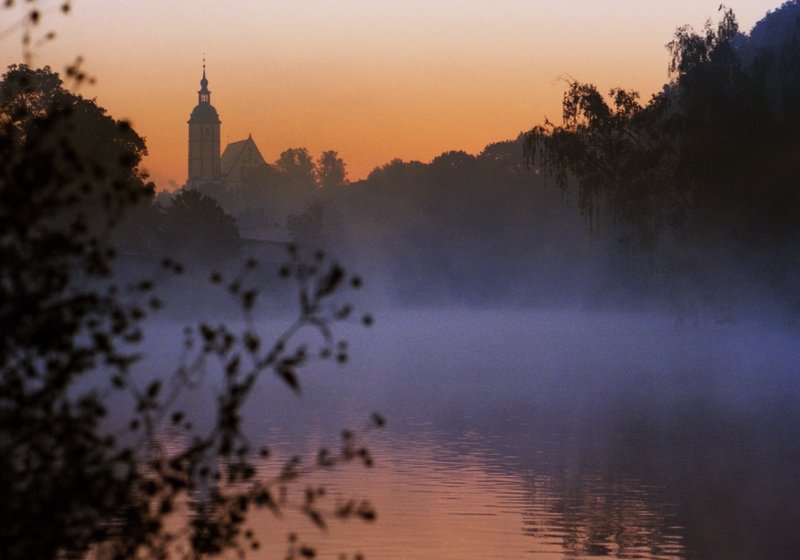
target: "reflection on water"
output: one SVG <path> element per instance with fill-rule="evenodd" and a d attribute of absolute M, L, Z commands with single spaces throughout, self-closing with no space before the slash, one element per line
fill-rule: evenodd
<path fill-rule="evenodd" d="M 676 506 L 665 499 L 663 490 L 631 477 L 615 481 L 599 471 L 572 472 L 543 458 L 540 465 L 526 465 L 492 446 L 492 442 L 476 432 L 457 435 L 435 432 L 423 424 L 413 439 L 390 437 L 372 446 L 378 459 L 377 466 L 367 472 L 351 469 L 325 475 L 321 481 L 350 495 L 368 496 L 379 512 L 379 520 L 374 526 L 351 522 L 333 525 L 324 536 L 299 517 L 279 520 L 267 518 L 258 522 L 259 529 L 272 542 L 283 542 L 288 524 L 325 552 L 359 551 L 374 559 L 555 558 L 571 557 L 660 558 L 683 558 L 682 528 L 676 524 Z M 275 558 L 283 551 L 278 545 Z"/>
<path fill-rule="evenodd" d="M 794 335 L 745 325 L 676 331 L 670 320 L 614 316 L 477 313 L 446 318 L 431 312 L 377 327 L 372 339 L 351 338 L 354 362 L 341 371 L 306 372 L 303 397 L 296 401 L 275 385 L 260 387 L 248 416 L 253 437 L 270 445 L 278 456 L 297 453 L 312 458 L 318 445 L 335 443 L 339 427 L 356 426 L 374 409 L 387 415 L 390 426 L 370 441 L 377 466 L 369 470 L 354 467 L 320 475 L 333 491 L 328 500 L 335 507 L 338 491 L 349 497 L 367 497 L 376 506 L 379 521 L 370 525 L 353 520 L 334 524 L 324 535 L 298 514 L 276 519 L 266 514 L 253 521 L 270 558 L 284 557 L 287 531 L 296 531 L 327 558 L 361 551 L 370 559 L 600 558 L 726 559 L 800 559 L 800 377 L 800 349 Z"/>

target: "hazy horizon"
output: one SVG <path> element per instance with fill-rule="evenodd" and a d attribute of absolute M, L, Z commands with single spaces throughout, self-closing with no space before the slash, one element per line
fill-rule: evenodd
<path fill-rule="evenodd" d="M 626 0 L 609 3 L 580 2 L 412 2 L 401 5 L 357 1 L 273 3 L 133 2 L 76 1 L 68 17 L 48 10 L 34 39 L 53 29 L 57 39 L 36 47 L 33 63 L 60 71 L 80 54 L 97 85 L 81 87 L 83 96 L 94 98 L 116 118 L 127 118 L 147 141 L 149 153 L 143 164 L 160 189 L 172 190 L 186 181 L 186 121 L 194 105 L 205 55 L 213 102 L 222 120 L 222 146 L 252 134 L 267 161 L 274 161 L 282 150 L 303 146 L 316 156 L 325 150 L 335 149 L 347 164 L 350 180 L 365 178 L 371 170 L 393 159 L 428 161 L 448 149 L 476 153 L 491 142 L 509 140 L 547 118 L 560 122 L 562 96 L 568 77 L 594 83 L 602 90 L 617 86 L 639 90 L 644 102 L 668 80 L 666 44 L 678 26 L 690 24 L 697 28 L 718 17 L 718 1 L 649 3 Z M 731 3 L 744 32 L 781 3 L 774 0 L 751 0 Z M 21 61 L 20 31 L 4 36 L 5 47 L 0 55 L 2 67 Z M 16 15 L 3 15 L 13 25 Z"/>
<path fill-rule="evenodd" d="M 800 558 L 800 368 L 800 109 L 800 3 L 752 0 L 725 7 L 715 2 L 451 1 L 392 4 L 364 0 L 277 2 L 15 0 L 1 11 L 0 152 L 0 480 L 1 558 L 320 558 L 403 560 L 622 558 L 735 560 Z"/>

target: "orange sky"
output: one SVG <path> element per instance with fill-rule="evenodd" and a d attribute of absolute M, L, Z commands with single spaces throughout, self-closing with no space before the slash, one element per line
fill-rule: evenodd
<path fill-rule="evenodd" d="M 212 100 L 222 119 L 222 143 L 243 139 L 251 132 L 268 162 L 290 147 L 306 146 L 315 158 L 322 150 L 335 149 L 346 162 L 351 180 L 365 177 L 373 168 L 395 158 L 429 160 L 445 150 L 462 149 L 476 154 L 489 142 L 511 138 L 545 119 L 558 120 L 565 76 L 594 83 L 604 90 L 616 85 L 640 90 L 646 98 L 667 80 L 665 46 L 677 26 L 690 23 L 699 28 L 708 17 L 716 18 L 719 0 L 407 0 L 396 2 L 373 0 L 168 0 L 73 0 L 73 13 L 63 18 L 55 9 L 46 16 L 42 31 L 56 29 L 57 39 L 37 49 L 34 62 L 60 70 L 78 54 L 85 57 L 85 66 L 99 81 L 80 92 L 94 98 L 117 118 L 128 118 L 147 141 L 150 154 L 144 164 L 160 188 L 172 189 L 186 180 L 187 119 L 197 100 L 202 59 L 206 55 Z M 729 3 L 746 31 L 780 0 L 741 0 Z M 1 39 L 0 64 L 4 67 L 20 60 L 19 33 Z M 9 26 L 17 17 L 13 11 L 0 11 L 0 30 Z M 55 8 L 59 2 L 42 2 Z"/>

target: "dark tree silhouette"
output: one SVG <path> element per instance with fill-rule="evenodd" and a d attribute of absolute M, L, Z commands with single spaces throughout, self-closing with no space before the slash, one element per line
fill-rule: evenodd
<path fill-rule="evenodd" d="M 135 465 L 116 454 L 113 442 L 98 431 L 105 409 L 97 393 L 71 394 L 76 380 L 102 365 L 117 374 L 126 372 L 132 360 L 118 346 L 140 336 L 134 317 L 143 310 L 125 305 L 98 283 L 110 276 L 111 250 L 102 240 L 113 219 L 129 201 L 143 195 L 146 186 L 135 170 L 145 144 L 125 123 L 114 121 L 92 102 L 63 90 L 58 76 L 48 69 L 32 70 L 24 66 L 12 66 L 0 82 L 2 101 L 0 141 L 0 206 L 2 230 L 0 237 L 0 328 L 2 332 L 0 408 L 0 485 L 3 494 L 0 548 L 8 558 L 54 557 L 63 549 L 84 550 L 102 529 L 82 519 L 111 516 L 114 503 L 134 502 L 134 487 L 117 483 L 116 468 L 129 470 Z M 116 157 L 95 158 L 88 142 L 116 151 Z M 99 133 L 99 137 L 84 135 L 79 124 Z M 95 223 L 98 212 L 107 219 Z"/>
<path fill-rule="evenodd" d="M 282 175 L 290 187 L 307 190 L 316 186 L 315 168 L 313 160 L 306 148 L 290 148 L 281 153 L 278 159 L 275 163 L 275 166 Z"/>
<path fill-rule="evenodd" d="M 318 186 L 323 187 L 335 187 L 343 185 L 347 183 L 346 165 L 343 159 L 339 157 L 336 151 L 330 150 L 322 153 L 316 163 L 316 171 Z"/>
<path fill-rule="evenodd" d="M 722 7 L 718 24 L 709 23 L 699 32 L 687 26 L 679 28 L 668 45 L 672 81 L 642 106 L 636 93 L 614 88 L 606 99 L 594 86 L 573 81 L 564 96 L 562 124 L 536 127 L 526 135 L 528 160 L 552 175 L 563 188 L 572 177 L 577 182 L 583 214 L 594 221 L 604 209 L 622 230 L 628 246 L 641 248 L 663 260 L 663 269 L 677 281 L 703 287 L 707 299 L 718 297 L 724 270 L 733 266 L 758 283 L 765 293 L 797 301 L 786 289 L 799 265 L 795 247 L 800 231 L 800 192 L 796 181 L 800 168 L 794 155 L 800 144 L 797 104 L 787 100 L 800 84 L 797 60 L 798 38 L 797 2 L 787 2 L 756 25 L 750 38 L 740 33 L 733 11 Z M 764 27 L 775 27 L 779 20 L 784 31 L 780 39 L 765 40 Z"/>
<path fill-rule="evenodd" d="M 211 274 L 211 283 L 226 291 L 241 307 L 245 320 L 241 327 L 202 323 L 186 328 L 184 360 L 174 368 L 143 380 L 135 372 L 146 318 L 163 307 L 152 279 L 114 276 L 117 253 L 110 242 L 116 224 L 133 203 L 150 201 L 153 187 L 137 169 L 146 145 L 126 122 L 111 119 L 99 105 L 63 88 L 59 76 L 50 70 L 13 66 L 0 78 L 0 496 L 0 556 L 10 559 L 81 557 L 94 548 L 111 558 L 207 557 L 260 546 L 254 535 L 244 529 L 249 509 L 298 507 L 314 524 L 325 525 L 320 493 L 307 493 L 298 501 L 283 499 L 285 489 L 310 471 L 354 460 L 372 464 L 368 453 L 348 432 L 339 452 L 324 452 L 308 466 L 293 458 L 275 479 L 259 479 L 254 463 L 258 456 L 241 430 L 241 411 L 254 385 L 265 372 L 277 375 L 291 390 L 300 391 L 299 370 L 312 359 L 346 360 L 346 348 L 334 335 L 333 323 L 347 319 L 353 307 L 336 299 L 344 287 L 362 284 L 322 254 L 306 259 L 293 247 L 279 274 L 297 284 L 299 312 L 278 339 L 261 339 L 254 313 L 261 295 L 251 273 L 259 264 L 248 260 L 237 274 Z M 218 364 L 222 384 L 210 428 L 199 432 L 176 404 L 180 395 L 195 384 L 198 370 Z M 172 213 L 190 212 L 215 230 L 208 235 L 235 235 L 235 228 L 214 203 L 189 191 L 178 196 Z M 331 515 L 375 519 L 368 502 L 355 500 Z M 319 349 L 296 343 L 296 334 L 310 328 L 321 334 Z M 160 266 L 172 274 L 183 274 L 183 265 L 166 258 Z M 313 554 L 313 550 L 294 542 L 289 556 Z M 191 502 L 194 514 L 187 516 L 181 505 Z"/>
<path fill-rule="evenodd" d="M 795 159 L 785 157 L 797 143 L 797 122 L 791 117 L 795 105 L 771 100 L 770 91 L 800 84 L 800 73 L 793 71 L 793 46 L 800 28 L 794 19 L 795 34 L 779 45 L 765 45 L 740 34 L 733 12 L 724 8 L 718 26 L 707 25 L 699 34 L 688 26 L 678 29 L 669 46 L 672 81 L 642 107 L 635 92 L 613 89 L 608 102 L 592 85 L 573 82 L 564 97 L 564 123 L 559 126 L 550 124 L 535 128 L 526 136 L 530 162 L 541 163 L 563 185 L 570 174 L 579 181 L 584 211 L 591 215 L 602 201 L 612 213 L 633 224 L 636 231 L 650 236 L 664 225 L 691 227 L 694 233 L 705 226 L 743 226 L 751 234 L 790 216 L 766 215 L 765 205 L 780 206 L 776 197 L 793 208 L 796 194 L 786 190 L 785 183 L 796 171 Z M 761 26 L 798 9 L 793 1 L 768 16 L 753 29 L 753 36 L 762 36 Z M 645 216 L 655 229 L 636 223 Z M 793 219 L 782 223 L 787 226 L 798 223 Z"/>
<path fill-rule="evenodd" d="M 193 260 L 202 259 L 208 262 L 218 262 L 236 251 L 239 234 L 234 218 L 224 212 L 216 200 L 193 189 L 184 189 L 172 197 L 171 204 L 161 209 L 160 241 L 165 252 L 174 256 Z"/>

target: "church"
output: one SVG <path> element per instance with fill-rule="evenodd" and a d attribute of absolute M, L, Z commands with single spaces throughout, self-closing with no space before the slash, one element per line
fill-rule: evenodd
<path fill-rule="evenodd" d="M 227 189 L 239 187 L 254 170 L 266 163 L 252 137 L 228 144 L 224 151 L 220 154 L 220 129 L 221 121 L 217 111 L 210 101 L 211 92 L 208 88 L 205 64 L 203 64 L 203 72 L 198 93 L 198 102 L 191 113 L 189 121 L 189 145 L 187 187 L 198 188 L 204 185 L 220 185 Z"/>

